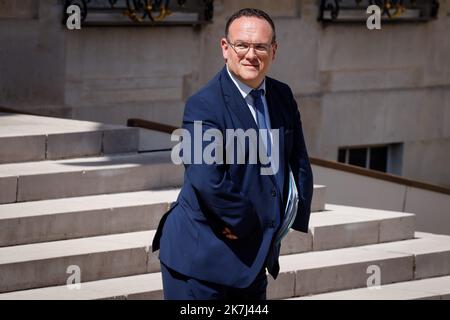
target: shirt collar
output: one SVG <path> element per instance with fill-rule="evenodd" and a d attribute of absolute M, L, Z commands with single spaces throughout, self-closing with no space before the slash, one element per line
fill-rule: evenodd
<path fill-rule="evenodd" d="M 226 66 L 227 71 L 231 79 L 236 86 L 243 97 L 245 100 L 247 97 L 253 89 L 249 86 L 245 84 L 239 80 L 229 71 L 228 66 Z M 265 78 L 258 88 L 263 90 L 263 95 L 265 95 L 266 91 L 266 89 Z"/>

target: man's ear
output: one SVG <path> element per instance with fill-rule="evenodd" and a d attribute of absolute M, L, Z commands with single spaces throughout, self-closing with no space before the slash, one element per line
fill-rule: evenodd
<path fill-rule="evenodd" d="M 276 42 L 272 44 L 272 48 L 273 54 L 272 60 L 274 60 L 276 55 L 277 47 L 278 49 L 278 45 Z"/>
<path fill-rule="evenodd" d="M 221 41 L 221 45 L 223 57 L 225 60 L 226 61 L 227 61 L 229 52 L 229 46 L 225 38 L 222 38 Z"/>

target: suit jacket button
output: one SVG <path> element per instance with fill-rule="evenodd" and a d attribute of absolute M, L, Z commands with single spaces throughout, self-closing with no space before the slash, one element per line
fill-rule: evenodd
<path fill-rule="evenodd" d="M 274 188 L 271 192 L 272 197 L 276 197 L 276 191 Z"/>

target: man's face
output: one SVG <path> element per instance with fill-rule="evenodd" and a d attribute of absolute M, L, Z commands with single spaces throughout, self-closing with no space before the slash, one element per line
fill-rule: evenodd
<path fill-rule="evenodd" d="M 265 19 L 254 17 L 240 17 L 232 22 L 229 27 L 228 42 L 226 38 L 221 39 L 221 44 L 223 56 L 230 71 L 242 82 L 253 88 L 257 88 L 261 83 L 268 72 L 271 65 L 275 57 L 277 45 L 272 42 L 273 33 L 270 25 Z M 242 50 L 247 44 L 251 44 L 248 51 Z M 265 48 L 269 49 L 266 51 L 262 50 Z"/>

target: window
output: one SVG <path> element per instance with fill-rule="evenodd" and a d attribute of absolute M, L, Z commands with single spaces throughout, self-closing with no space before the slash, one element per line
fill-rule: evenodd
<path fill-rule="evenodd" d="M 373 170 L 401 175 L 401 169 L 403 145 L 400 143 L 395 143 L 397 144 L 369 146 L 347 147 L 341 147 L 338 151 L 338 162 L 354 165 Z"/>
<path fill-rule="evenodd" d="M 148 26 L 163 25 L 167 26 L 174 25 L 184 25 L 195 26 L 207 24 L 212 22 L 214 8 L 213 7 L 213 0 L 135 0 L 131 1 L 125 0 L 65 0 L 63 8 L 63 24 L 65 25 L 69 16 L 67 13 L 67 8 L 72 5 L 77 5 L 80 9 L 82 26 Z"/>
<path fill-rule="evenodd" d="M 376 1 L 366 0 L 320 0 L 319 5 L 319 20 L 325 23 L 328 22 L 366 22 L 368 15 L 366 11 L 369 6 L 375 4 L 380 8 L 381 20 L 385 22 L 406 22 L 429 21 L 437 17 L 439 6 L 438 0 L 380 0 Z"/>
<path fill-rule="evenodd" d="M 369 149 L 370 155 L 370 157 L 369 168 L 375 170 L 386 172 L 387 168 L 387 152 L 388 148 L 386 147 L 375 147 Z"/>
<path fill-rule="evenodd" d="M 363 167 L 367 167 L 367 161 L 368 157 L 367 154 L 368 149 L 364 148 L 353 148 L 348 150 L 349 154 L 349 163 L 358 166 Z"/>

